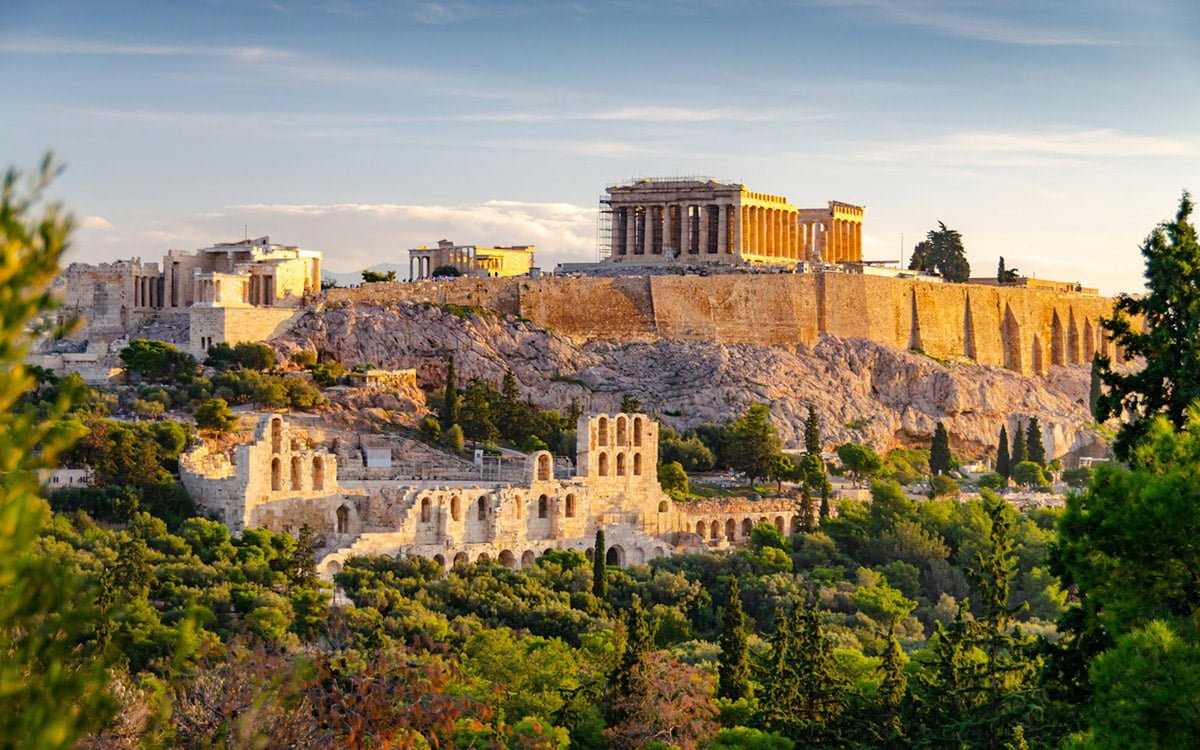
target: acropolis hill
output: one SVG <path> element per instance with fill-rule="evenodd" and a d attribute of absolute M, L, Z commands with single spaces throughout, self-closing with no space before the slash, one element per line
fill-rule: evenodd
<path fill-rule="evenodd" d="M 803 274 L 745 274 L 618 277 L 614 278 L 464 279 L 365 285 L 357 288 L 328 290 L 323 297 L 326 309 L 353 303 L 410 300 L 478 307 L 531 320 L 538 325 L 580 341 L 648 341 L 658 339 L 768 345 L 816 345 L 819 334 L 865 339 L 900 349 L 917 350 L 939 359 L 999 366 L 1028 375 L 1045 375 L 1051 365 L 1087 364 L 1095 351 L 1108 351 L 1098 320 L 1111 312 L 1111 299 L 1072 292 L 966 284 L 935 283 L 840 272 L 816 272 Z"/>

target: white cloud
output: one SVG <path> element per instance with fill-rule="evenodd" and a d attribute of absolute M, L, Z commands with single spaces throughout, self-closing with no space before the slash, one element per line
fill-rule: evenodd
<path fill-rule="evenodd" d="M 275 241 L 323 251 L 326 268 L 333 272 L 349 272 L 383 263 L 407 265 L 407 249 L 449 239 L 461 244 L 494 245 L 534 244 L 539 266 L 551 270 L 557 263 L 595 260 L 596 208 L 563 203 L 493 200 L 476 204 L 452 206 L 397 204 L 254 204 L 231 206 L 173 221 L 152 223 L 118 245 L 120 252 L 152 259 L 171 248 L 196 248 L 243 237 L 269 235 Z M 72 259 L 93 262 L 111 260 L 111 242 L 88 242 L 86 237 L 78 246 L 81 256 Z"/>
<path fill-rule="evenodd" d="M 115 230 L 115 226 L 107 219 L 101 216 L 85 216 L 79 223 L 79 228 L 84 229 L 110 231 Z"/>

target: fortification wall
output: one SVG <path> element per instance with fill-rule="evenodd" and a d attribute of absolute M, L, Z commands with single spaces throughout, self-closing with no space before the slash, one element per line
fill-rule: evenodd
<path fill-rule="evenodd" d="M 1094 351 L 1108 351 L 1098 321 L 1111 312 L 1112 299 L 1050 289 L 938 283 L 849 273 L 818 273 L 590 278 L 501 279 L 458 279 L 411 283 L 375 284 L 327 292 L 327 303 L 408 299 L 470 305 L 522 316 L 563 335 L 586 340 L 643 340 L 660 338 L 774 345 L 815 344 L 820 332 L 847 338 L 864 338 L 898 348 L 919 350 L 935 358 L 1000 366 L 1028 374 L 1044 374 L 1050 365 L 1088 364 Z"/>

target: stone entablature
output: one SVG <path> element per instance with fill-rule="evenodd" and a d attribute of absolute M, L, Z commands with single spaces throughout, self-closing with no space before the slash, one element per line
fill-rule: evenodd
<path fill-rule="evenodd" d="M 541 450 L 527 457 L 524 480 L 516 483 L 385 481 L 364 481 L 352 490 L 338 484 L 336 460 L 276 414 L 260 418 L 251 443 L 218 452 L 200 444 L 181 457 L 181 477 L 201 510 L 218 515 L 236 534 L 245 528 L 260 527 L 296 534 L 302 524 L 310 525 L 320 543 L 319 571 L 328 578 L 354 555 L 403 553 L 428 557 L 445 566 L 491 558 L 511 567 L 525 566 L 549 549 L 575 549 L 590 556 L 597 529 L 605 529 L 607 549 L 600 552 L 613 564 L 641 563 L 683 548 L 721 548 L 746 542 L 754 523 L 773 522 L 784 533 L 798 528 L 796 503 L 784 500 L 761 502 L 738 501 L 677 504 L 661 490 L 656 477 L 658 426 L 647 414 L 621 414 L 582 416 L 577 426 L 579 437 L 578 470 L 573 477 L 555 478 L 553 454 Z"/>
<path fill-rule="evenodd" d="M 535 249 L 533 245 L 523 245 L 484 247 L 473 245 L 455 245 L 452 241 L 442 239 L 435 248 L 422 247 L 409 250 L 410 266 L 409 281 L 432 278 L 433 271 L 446 266 L 452 267 L 465 276 L 492 278 L 528 275 L 533 267 Z"/>
<path fill-rule="evenodd" d="M 676 263 L 853 263 L 862 261 L 862 224 L 865 208 L 833 200 L 823 209 L 799 209 L 780 196 L 752 191 L 740 184 L 696 179 L 644 179 L 609 187 L 601 206 L 601 257 L 613 263 L 643 264 Z"/>

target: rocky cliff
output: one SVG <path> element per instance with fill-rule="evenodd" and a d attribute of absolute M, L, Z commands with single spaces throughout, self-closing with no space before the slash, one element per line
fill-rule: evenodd
<path fill-rule="evenodd" d="M 927 443 L 938 420 L 944 421 L 958 451 L 975 454 L 991 451 L 1004 420 L 1040 418 L 1048 453 L 1058 456 L 1085 450 L 1097 441 L 1087 408 L 1088 371 L 1081 367 L 1051 367 L 1046 378 L 1027 377 L 1000 367 L 948 363 L 862 339 L 843 339 L 823 334 L 814 346 L 778 346 L 669 340 L 580 343 L 519 318 L 424 303 L 389 301 L 344 303 L 304 314 L 288 334 L 272 342 L 285 354 L 305 349 L 334 357 L 349 366 L 363 364 L 388 368 L 415 368 L 423 385 L 441 386 L 447 357 L 454 353 L 461 382 L 477 376 L 497 383 L 511 367 L 525 396 L 542 407 L 565 409 L 573 398 L 587 411 L 615 411 L 625 393 L 638 397 L 667 424 L 683 429 L 736 416 L 754 401 L 769 403 L 777 428 L 790 447 L 799 445 L 809 403 L 815 405 L 824 425 L 824 439 L 829 447 L 851 439 L 881 448 Z"/>

